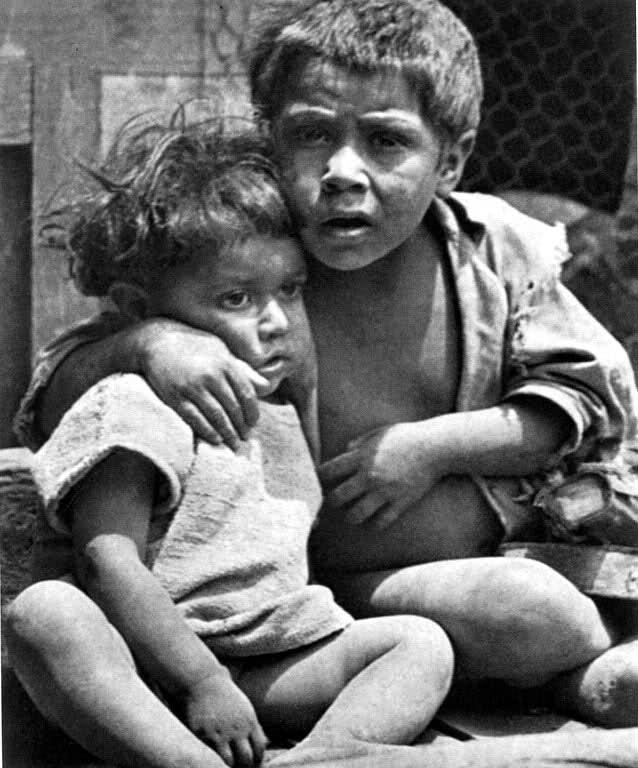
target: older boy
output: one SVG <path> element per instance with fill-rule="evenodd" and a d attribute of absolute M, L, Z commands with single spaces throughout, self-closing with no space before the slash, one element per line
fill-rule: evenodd
<path fill-rule="evenodd" d="M 567 254 L 562 232 L 529 219 L 489 196 L 452 194 L 473 145 L 481 97 L 480 69 L 472 38 L 456 18 L 436 0 L 321 0 L 275 9 L 259 29 L 251 66 L 253 100 L 272 129 L 287 192 L 304 245 L 311 255 L 308 306 L 319 357 L 319 409 L 327 503 L 312 544 L 316 567 L 344 604 L 361 616 L 410 611 L 440 621 L 455 643 L 462 675 L 498 678 L 520 685 L 538 685 L 569 671 L 558 686 L 567 693 L 564 704 L 601 723 L 613 725 L 638 723 L 638 652 L 634 641 L 612 649 L 620 634 L 591 601 L 550 568 L 525 560 L 486 558 L 515 523 L 523 478 L 535 476 L 564 459 L 606 455 L 635 431 L 633 377 L 624 351 L 559 283 L 560 262 Z M 130 327 L 97 342 L 109 329 L 99 323 L 66 339 L 36 372 L 30 403 L 38 402 L 41 426 L 48 432 L 68 405 L 93 381 L 115 370 L 142 371 L 156 391 L 201 434 L 233 441 L 254 422 L 256 375 L 246 376 L 216 339 L 195 338 L 187 328 L 164 322 Z M 46 369 L 66 356 L 48 382 Z"/>

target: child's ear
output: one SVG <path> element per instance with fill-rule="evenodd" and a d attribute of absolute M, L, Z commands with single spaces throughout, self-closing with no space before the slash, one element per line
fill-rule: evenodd
<path fill-rule="evenodd" d="M 133 320 L 142 320 L 149 316 L 150 303 L 150 299 L 147 291 L 140 286 L 126 282 L 114 282 L 109 289 L 109 296 L 123 314 Z"/>
<path fill-rule="evenodd" d="M 439 170 L 439 180 L 437 186 L 437 192 L 441 197 L 446 197 L 455 189 L 461 178 L 467 160 L 473 150 L 476 136 L 476 130 L 470 129 L 462 134 L 459 139 L 444 146 L 442 153 Z"/>

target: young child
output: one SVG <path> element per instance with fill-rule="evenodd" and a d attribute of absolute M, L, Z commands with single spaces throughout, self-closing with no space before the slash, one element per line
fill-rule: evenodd
<path fill-rule="evenodd" d="M 65 580 L 37 582 L 16 599 L 7 616 L 7 640 L 15 670 L 41 712 L 99 758 L 124 766 L 252 766 L 262 762 L 265 731 L 304 738 L 299 748 L 361 744 L 409 744 L 423 730 L 448 692 L 454 658 L 446 634 L 430 620 L 409 616 L 353 621 L 334 601 L 327 587 L 308 583 L 307 538 L 322 498 L 312 458 L 294 407 L 280 396 L 280 384 L 301 365 L 312 367 L 313 350 L 302 297 L 307 268 L 261 140 L 248 134 L 231 136 L 203 125 L 193 127 L 147 128 L 118 144 L 100 178 L 104 190 L 74 206 L 68 240 L 76 281 L 85 294 L 109 295 L 129 317 L 167 316 L 224 339 L 230 350 L 264 378 L 260 423 L 238 452 L 194 438 L 193 431 L 134 374 L 116 374 L 98 383 L 76 402 L 35 458 L 35 476 L 42 493 L 46 519 L 41 524 L 35 553 L 48 561 L 49 575 Z"/>
<path fill-rule="evenodd" d="M 441 623 L 455 644 L 458 674 L 473 678 L 497 678 L 522 687 L 550 682 L 563 707 L 604 725 L 638 723 L 638 627 L 620 623 L 550 568 L 526 559 L 492 557 L 502 540 L 516 536 L 548 469 L 613 455 L 636 430 L 635 384 L 626 353 L 560 283 L 560 264 L 568 255 L 563 230 L 530 219 L 490 195 L 453 193 L 473 145 L 483 90 L 476 48 L 468 30 L 437 0 L 316 0 L 304 3 L 276 3 L 257 28 L 250 70 L 253 101 L 271 130 L 284 185 L 303 244 L 310 256 L 307 306 L 318 354 L 319 414 L 326 502 L 313 535 L 311 553 L 318 577 L 334 589 L 340 602 L 358 616 L 413 612 Z M 24 440 L 38 441 L 37 425 L 47 434 L 76 397 L 99 378 L 117 370 L 141 372 L 155 391 L 201 435 L 237 446 L 255 422 L 257 374 L 246 375 L 219 340 L 167 321 L 135 325 L 103 318 L 69 333 L 42 355 L 20 417 Z"/>

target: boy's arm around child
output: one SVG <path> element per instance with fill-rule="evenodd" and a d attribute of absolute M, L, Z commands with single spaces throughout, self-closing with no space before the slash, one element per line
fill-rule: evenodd
<path fill-rule="evenodd" d="M 410 463 L 397 462 L 391 449 L 389 463 L 402 469 L 415 499 L 441 474 L 464 472 L 486 475 L 525 475 L 543 469 L 563 455 L 572 454 L 578 457 L 603 450 L 613 453 L 621 441 L 635 435 L 636 396 L 633 374 L 625 351 L 559 282 L 560 264 L 569 255 L 562 231 L 525 216 L 493 196 L 453 194 L 449 207 L 467 209 L 469 218 L 478 221 L 483 231 L 465 247 L 469 235 L 458 227 L 455 215 L 443 220 L 458 244 L 455 277 L 463 329 L 463 368 L 455 412 L 427 422 L 426 444 L 433 447 L 437 431 L 447 442 L 433 468 L 433 451 L 429 452 L 431 472 L 414 456 Z M 97 322 L 86 334 L 76 333 L 51 345 L 40 358 L 18 424 L 23 442 L 33 445 L 43 438 L 36 428 L 38 416 L 55 410 L 53 423 L 62 411 L 66 400 L 79 394 L 84 384 L 69 385 L 76 377 L 78 355 L 87 354 L 89 375 L 110 365 L 131 367 L 146 346 L 145 362 L 138 365 L 156 370 L 152 385 L 184 417 L 188 409 L 192 415 L 188 422 L 202 434 L 216 430 L 228 440 L 228 435 L 243 434 L 257 412 L 256 398 L 248 380 L 227 372 L 231 363 L 213 347 L 222 341 L 160 318 L 143 327 L 129 328 L 121 317 L 117 328 L 111 320 Z M 424 444 L 415 425 L 397 425 L 409 435 L 398 435 L 399 452 L 409 440 Z M 220 422 L 220 381 L 224 386 L 229 417 Z M 342 476 L 342 462 L 335 470 L 330 466 L 323 471 L 329 484 Z M 475 429 L 467 420 L 469 413 L 496 406 L 504 406 L 490 415 L 474 413 Z M 484 440 L 493 431 L 496 451 L 490 456 Z M 366 438 L 375 453 L 379 434 Z M 477 451 L 472 452 L 469 434 L 475 433 Z M 515 459 L 527 451 L 527 459 L 521 463 Z M 395 481 L 388 477 L 381 481 L 388 487 Z M 216 377 L 213 367 L 225 371 Z M 454 198 L 463 204 L 455 207 Z"/>

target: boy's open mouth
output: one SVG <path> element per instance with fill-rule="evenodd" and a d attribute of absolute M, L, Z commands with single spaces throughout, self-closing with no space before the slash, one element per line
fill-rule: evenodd
<path fill-rule="evenodd" d="M 353 215 L 351 216 L 335 216 L 322 220 L 322 227 L 336 233 L 348 235 L 358 234 L 370 228 L 371 224 L 370 220 L 364 216 Z"/>
<path fill-rule="evenodd" d="M 273 356 L 262 362 L 256 370 L 266 377 L 278 375 L 284 371 L 288 363 L 288 361 L 286 357 L 282 355 L 273 355 Z"/>

